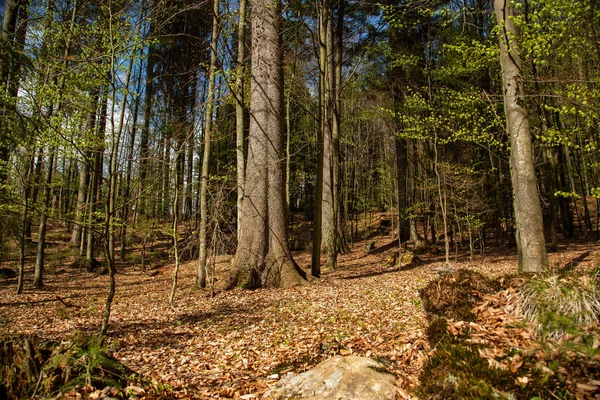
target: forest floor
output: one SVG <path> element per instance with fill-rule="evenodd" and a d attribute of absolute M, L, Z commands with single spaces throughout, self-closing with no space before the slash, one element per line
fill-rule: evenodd
<path fill-rule="evenodd" d="M 108 351 L 127 366 L 168 388 L 177 398 L 237 397 L 250 394 L 244 398 L 262 397 L 269 383 L 290 371 L 300 372 L 335 354 L 347 355 L 351 354 L 379 358 L 398 376 L 398 384 L 405 399 L 418 387 L 423 365 L 432 351 L 425 332 L 428 321 L 418 292 L 437 276 L 436 268 L 445 266 L 442 254 L 422 254 L 406 266 L 387 265 L 386 261 L 397 251 L 396 243 L 388 235 L 373 237 L 374 249 L 365 253 L 365 242 L 355 242 L 350 253 L 340 256 L 337 270 L 324 270 L 321 278 L 305 286 L 288 289 L 233 290 L 211 297 L 209 292 L 194 288 L 196 261 L 186 262 L 180 266 L 178 287 L 173 307 L 168 302 L 175 267 L 169 263 L 153 270 L 130 264 L 118 264 L 117 290 L 113 305 L 108 338 Z M 108 286 L 108 277 L 69 267 L 67 258 L 61 259 L 46 273 L 44 289 L 31 290 L 32 267 L 26 269 L 25 294 L 15 295 L 15 280 L 0 281 L 0 334 L 32 334 L 44 339 L 60 339 L 77 330 L 92 334 L 99 332 Z M 497 277 L 515 273 L 517 268 L 516 248 L 491 248 L 483 255 L 475 255 L 471 261 L 465 251 L 452 261 L 453 267 L 469 269 L 490 277 Z M 596 243 L 562 242 L 557 251 L 550 254 L 550 264 L 555 268 L 590 267 L 599 263 L 600 253 Z M 303 269 L 310 270 L 310 252 L 306 250 L 294 253 L 295 259 Z M 229 267 L 229 256 L 217 258 L 217 278 Z M 64 244 L 55 246 L 52 253 L 68 248 Z"/>

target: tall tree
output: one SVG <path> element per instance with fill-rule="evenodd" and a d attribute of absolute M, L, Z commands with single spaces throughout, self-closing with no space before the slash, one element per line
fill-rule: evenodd
<path fill-rule="evenodd" d="M 284 287 L 304 283 L 304 274 L 292 259 L 287 240 L 287 214 L 284 181 L 284 125 L 282 47 L 282 20 L 280 0 L 257 0 L 253 3 L 252 24 L 251 99 L 249 145 L 245 184 L 245 198 L 242 209 L 241 231 L 236 258 L 237 275 L 231 283 L 243 287 L 275 286 Z"/>
<path fill-rule="evenodd" d="M 211 43 L 211 57 L 209 73 L 208 94 L 208 102 L 206 108 L 206 119 L 204 131 L 204 149 L 202 163 L 200 190 L 200 209 L 199 248 L 199 260 L 197 270 L 196 285 L 200 287 L 205 287 L 206 283 L 207 268 L 207 248 L 208 200 L 207 202 L 211 143 L 211 138 L 213 127 L 213 114 L 215 99 L 215 85 L 217 61 L 217 50 L 219 31 L 219 0 L 213 0 L 213 25 Z"/>
<path fill-rule="evenodd" d="M 245 68 L 244 68 L 246 53 L 245 55 L 246 4 L 246 0 L 240 0 L 239 5 L 238 36 L 236 75 L 235 85 L 236 105 L 236 158 L 237 180 L 237 216 L 238 220 L 237 235 L 239 240 L 241 228 L 239 221 L 241 219 L 244 193 L 245 164 L 244 151 L 244 131 L 245 127 L 244 108 L 244 76 Z"/>
<path fill-rule="evenodd" d="M 525 272 L 540 272 L 548 267 L 548 263 L 544 236 L 542 215 L 535 174 L 529 120 L 524 103 L 525 93 L 524 89 L 522 67 L 519 49 L 517 45 L 517 33 L 513 19 L 514 15 L 514 10 L 510 0 L 494 0 L 494 9 L 499 27 L 500 63 L 501 64 L 506 127 L 510 138 L 511 148 L 510 153 L 511 175 L 513 190 L 513 202 L 516 226 L 516 239 L 518 251 L 519 270 Z"/>

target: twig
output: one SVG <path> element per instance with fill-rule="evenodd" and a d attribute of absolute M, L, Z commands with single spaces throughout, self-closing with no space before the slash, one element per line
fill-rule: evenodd
<path fill-rule="evenodd" d="M 32 394 L 31 399 L 34 399 L 38 390 L 42 379 L 43 371 L 40 371 L 36 385 Z"/>

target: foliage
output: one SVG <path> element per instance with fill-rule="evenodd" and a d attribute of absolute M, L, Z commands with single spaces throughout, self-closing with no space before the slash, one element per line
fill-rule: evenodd
<path fill-rule="evenodd" d="M 89 393 L 97 389 L 113 388 L 118 392 L 126 388 L 129 382 L 136 382 L 139 378 L 134 372 L 112 357 L 106 354 L 107 349 L 101 342 L 99 338 L 87 337 L 81 332 L 76 331 L 63 341 L 59 342 L 43 342 L 38 339 L 23 336 L 5 337 L 2 342 L 2 362 L 1 385 L 3 389 L 8 391 L 7 395 L 17 398 L 32 397 L 36 395 L 48 396 L 78 390 Z"/>
<path fill-rule="evenodd" d="M 594 386 L 587 386 L 584 382 L 597 370 L 598 364 L 594 358 L 598 351 L 597 324 L 590 323 L 573 312 L 567 314 L 563 310 L 574 307 L 562 306 L 560 322 L 556 317 L 559 313 L 537 313 L 546 316 L 545 322 L 554 321 L 540 328 L 548 333 L 541 336 L 541 342 L 532 342 L 531 326 L 520 312 L 531 313 L 526 304 L 522 310 L 520 293 L 527 293 L 529 287 L 544 288 L 544 293 L 552 292 L 556 285 L 537 278 L 512 278 L 493 281 L 495 288 L 482 295 L 476 304 L 464 295 L 456 298 L 457 286 L 463 283 L 458 279 L 448 279 L 449 274 L 432 282 L 421 292 L 430 302 L 439 298 L 442 305 L 453 301 L 453 307 L 444 307 L 442 317 L 438 308 L 429 307 L 429 325 L 427 332 L 431 345 L 435 347 L 435 352 L 425 365 L 421 379 L 420 395 L 432 399 L 454 399 L 465 398 L 482 399 L 545 398 L 549 393 L 555 398 L 566 399 L 579 398 L 581 390 L 595 390 Z M 558 342 L 549 339 L 557 321 L 564 330 L 568 325 L 570 333 Z M 561 296 L 544 294 L 544 299 L 551 298 L 543 307 L 550 310 L 546 304 L 563 301 L 567 304 L 574 304 L 568 299 L 560 299 L 566 293 L 563 285 Z M 591 280 L 597 278 L 597 271 L 593 271 Z M 498 292 L 499 287 L 509 287 Z"/>
<path fill-rule="evenodd" d="M 536 327 L 543 341 L 549 339 L 558 340 L 566 334 L 572 334 L 583 335 L 584 342 L 591 348 L 594 339 L 585 334 L 586 328 L 599 322 L 600 308 L 600 289 L 598 279 L 598 268 L 588 274 L 578 275 L 556 275 L 542 276 L 537 279 L 533 279 L 527 284 L 520 291 L 523 313 Z"/>

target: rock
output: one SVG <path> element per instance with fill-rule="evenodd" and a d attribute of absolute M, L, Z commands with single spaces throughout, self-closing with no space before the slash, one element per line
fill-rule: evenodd
<path fill-rule="evenodd" d="M 350 356 L 345 357 L 336 356 L 323 362 L 312 369 L 301 374 L 288 376 L 273 384 L 269 390 L 265 393 L 264 398 L 281 400 L 288 399 L 299 399 L 322 400 L 328 399 L 343 400 L 375 400 L 394 399 L 398 391 L 395 382 L 395 376 L 386 370 L 382 364 L 369 358 Z"/>

